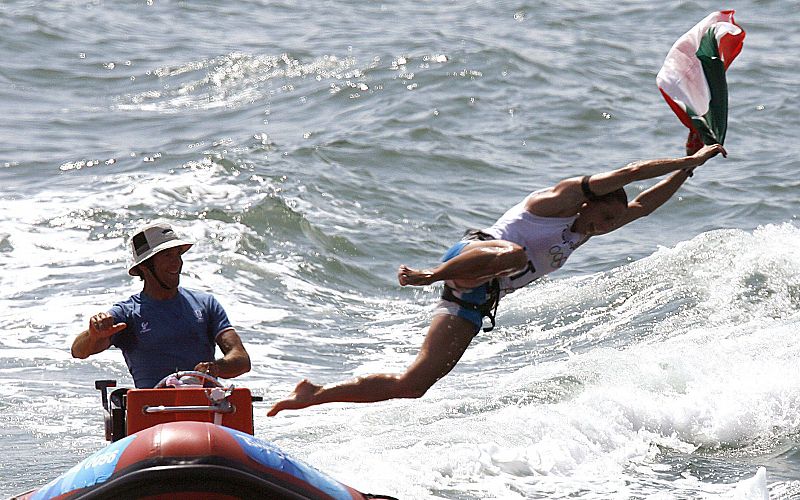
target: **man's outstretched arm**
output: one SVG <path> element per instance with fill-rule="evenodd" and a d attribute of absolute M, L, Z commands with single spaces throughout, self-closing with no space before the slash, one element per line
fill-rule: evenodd
<path fill-rule="evenodd" d="M 621 227 L 635 220 L 650 214 L 669 200 L 678 190 L 681 186 L 691 175 L 691 169 L 686 169 L 674 173 L 650 188 L 644 191 L 628 204 L 628 209 L 615 225 L 614 229 Z"/>
<path fill-rule="evenodd" d="M 721 153 L 724 157 L 728 155 L 725 149 L 719 144 L 705 146 L 691 155 L 678 158 L 649 160 L 633 162 L 619 169 L 598 174 L 592 175 L 589 181 L 589 187 L 598 196 L 610 193 L 633 182 L 659 177 L 675 171 L 695 168 L 702 165 L 708 160 Z"/>
<path fill-rule="evenodd" d="M 727 156 L 725 149 L 718 144 L 703 147 L 694 154 L 678 158 L 649 160 L 634 162 L 615 170 L 591 175 L 589 179 L 589 188 L 595 195 L 600 196 L 613 192 L 633 182 L 659 177 L 672 172 L 695 168 L 702 165 L 708 160 L 719 154 Z M 536 194 L 527 200 L 527 209 L 536 215 L 547 217 L 565 217 L 575 215 L 587 198 L 581 186 L 582 177 L 573 177 L 561 181 L 552 188 Z"/>

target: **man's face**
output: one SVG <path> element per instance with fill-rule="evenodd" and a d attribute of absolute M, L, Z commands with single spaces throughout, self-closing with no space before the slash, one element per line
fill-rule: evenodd
<path fill-rule="evenodd" d="M 180 275 L 183 263 L 182 256 L 182 247 L 176 247 L 160 251 L 151 258 L 153 265 L 153 269 L 157 277 L 169 288 L 177 288 L 180 281 Z"/>
<path fill-rule="evenodd" d="M 581 211 L 581 215 L 584 219 L 587 229 L 587 234 L 593 236 L 605 234 L 617 228 L 620 221 L 624 213 L 627 208 L 624 204 L 614 200 L 602 201 L 588 202 Z"/>

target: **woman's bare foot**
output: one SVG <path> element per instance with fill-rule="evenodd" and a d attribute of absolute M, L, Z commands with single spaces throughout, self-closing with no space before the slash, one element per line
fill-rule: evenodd
<path fill-rule="evenodd" d="M 409 285 L 414 286 L 423 286 L 428 285 L 436 281 L 432 277 L 432 271 L 428 270 L 414 270 L 404 265 L 400 265 L 397 275 L 400 286 L 405 286 Z"/>
<path fill-rule="evenodd" d="M 289 397 L 274 404 L 267 414 L 269 417 L 277 415 L 280 411 L 289 409 L 292 410 L 305 408 L 314 404 L 313 397 L 323 386 L 314 384 L 305 378 L 297 384 L 293 392 Z"/>

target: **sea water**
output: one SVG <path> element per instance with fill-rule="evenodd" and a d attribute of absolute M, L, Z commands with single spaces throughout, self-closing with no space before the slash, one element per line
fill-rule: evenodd
<path fill-rule="evenodd" d="M 800 276 L 798 72 L 793 61 L 800 48 L 796 1 L 744 1 L 730 7 L 707 1 L 530 2 L 160 2 L 57 1 L 45 3 L 14 0 L 0 3 L 0 104 L 0 329 L 0 496 L 40 486 L 104 445 L 97 378 L 132 384 L 120 352 L 114 348 L 83 361 L 70 358 L 69 346 L 91 315 L 142 289 L 126 272 L 126 236 L 141 222 L 165 218 L 197 243 L 186 255 L 182 285 L 215 293 L 248 348 L 254 369 L 235 381 L 265 398 L 255 409 L 257 436 L 359 490 L 410 498 L 699 498 L 800 498 Z M 729 70 L 730 112 L 726 158 L 709 160 L 658 212 L 613 234 L 592 239 L 559 271 L 502 300 L 496 330 L 478 335 L 457 367 L 422 398 L 369 404 L 331 404 L 266 418 L 271 403 L 287 395 L 301 377 L 327 384 L 375 372 L 400 372 L 415 358 L 439 288 L 399 288 L 396 266 L 430 267 L 467 227 L 485 227 L 528 193 L 567 177 L 610 170 L 635 160 L 682 155 L 685 131 L 657 92 L 654 78 L 671 44 L 705 15 L 722 7 L 737 8 L 736 20 L 747 30 L 744 50 Z M 627 187 L 630 198 L 653 184 L 643 181 Z"/>

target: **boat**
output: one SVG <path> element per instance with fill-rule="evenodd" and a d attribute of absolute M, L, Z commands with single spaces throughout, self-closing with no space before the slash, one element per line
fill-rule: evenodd
<path fill-rule="evenodd" d="M 13 497 L 14 500 L 77 499 L 85 500 L 114 499 L 182 500 L 286 499 L 297 500 L 397 500 L 389 496 L 363 493 L 286 454 L 269 441 L 254 436 L 252 403 L 261 399 L 251 395 L 249 389 L 231 386 L 225 387 L 215 378 L 200 372 L 175 372 L 152 389 L 117 388 L 114 380 L 95 381 L 95 387 L 100 390 L 104 411 L 105 435 L 110 444 L 89 456 L 43 486 Z"/>

